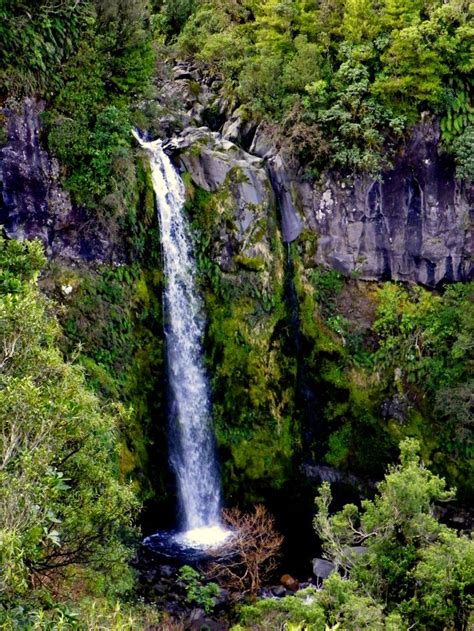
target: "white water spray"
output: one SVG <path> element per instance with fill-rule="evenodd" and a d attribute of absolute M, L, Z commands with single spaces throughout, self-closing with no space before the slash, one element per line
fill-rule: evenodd
<path fill-rule="evenodd" d="M 157 203 L 163 252 L 165 277 L 165 329 L 170 389 L 170 460 L 176 476 L 180 506 L 183 519 L 181 532 L 174 538 L 178 544 L 195 548 L 215 546 L 223 542 L 230 534 L 220 525 L 221 497 L 211 426 L 208 384 L 202 358 L 202 342 L 204 327 L 202 304 L 196 290 L 195 275 L 195 262 L 193 258 L 187 220 L 183 211 L 185 200 L 185 189 L 182 180 L 163 150 L 161 141 L 144 142 L 136 135 L 138 141 L 149 152 L 153 183 Z"/>

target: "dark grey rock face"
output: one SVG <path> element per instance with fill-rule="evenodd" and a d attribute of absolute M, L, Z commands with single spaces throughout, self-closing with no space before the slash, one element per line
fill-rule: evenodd
<path fill-rule="evenodd" d="M 439 134 L 436 123 L 430 120 L 416 128 L 403 153 L 396 160 L 393 170 L 385 173 L 379 181 L 364 177 L 357 177 L 351 182 L 342 181 L 334 174 L 328 174 L 323 186 L 315 187 L 302 183 L 297 184 L 297 193 L 306 225 L 318 235 L 318 247 L 314 262 L 327 265 L 347 274 L 355 273 L 362 279 L 391 279 L 421 283 L 432 287 L 441 283 L 466 280 L 472 276 L 472 190 L 456 181 L 453 163 L 439 150 Z"/>
<path fill-rule="evenodd" d="M 233 231 L 238 243 L 247 243 L 250 229 L 263 217 L 261 209 L 277 202 L 283 241 L 292 243 L 306 229 L 317 235 L 317 248 L 312 261 L 367 280 L 400 280 L 435 286 L 444 282 L 463 281 L 472 277 L 474 187 L 456 181 L 452 161 L 440 150 L 439 131 L 436 121 L 427 119 L 415 129 L 391 170 L 375 180 L 366 176 L 344 179 L 337 173 L 328 172 L 319 184 L 310 184 L 286 164 L 274 138 L 272 128 L 262 122 L 258 127 L 247 119 L 245 111 L 222 98 L 219 93 L 221 82 L 215 77 L 201 75 L 195 67 L 181 62 L 160 83 L 159 104 L 163 114 L 156 133 L 169 139 L 166 145 L 183 169 L 189 172 L 195 184 L 211 192 L 229 186 L 235 205 Z M 58 165 L 41 146 L 39 138 L 42 104 L 28 98 L 21 104 L 8 103 L 2 110 L 8 121 L 8 142 L 0 151 L 0 221 L 11 238 L 41 238 L 50 256 L 61 256 L 69 259 L 106 260 L 121 258 L 118 234 L 107 234 L 107 229 L 89 221 L 86 210 L 72 207 L 68 194 L 59 187 Z M 245 257 L 257 256 L 254 246 L 245 248 Z M 228 235 L 222 234 L 223 250 L 228 249 Z M 265 257 L 272 255 L 265 246 Z M 236 172 L 241 173 L 240 179 L 232 176 Z"/>
<path fill-rule="evenodd" d="M 43 104 L 32 98 L 28 98 L 21 102 L 8 101 L 1 111 L 7 122 L 7 140 L 5 145 L 0 148 L 0 223 L 8 237 L 20 240 L 37 238 L 42 241 L 49 256 L 75 260 L 102 260 L 109 257 L 113 244 L 97 231 L 97 226 L 91 226 L 85 210 L 73 207 L 68 193 L 61 188 L 59 181 L 59 167 L 57 161 L 51 158 L 40 143 L 41 125 L 40 117 L 44 108 Z"/>
<path fill-rule="evenodd" d="M 226 110 L 226 122 L 212 127 L 213 142 L 219 147 L 216 152 L 204 138 L 212 135 L 202 110 L 220 101 L 212 81 L 202 78 L 200 95 L 181 94 L 181 106 L 174 105 L 182 109 L 187 126 L 172 143 L 176 148 L 188 152 L 180 161 L 195 182 L 207 190 L 216 190 L 234 164 L 251 163 L 251 155 L 260 158 L 261 163 L 253 162 L 248 185 L 264 182 L 264 175 L 254 176 L 259 170 L 266 171 L 273 188 L 279 209 L 282 238 L 286 242 L 297 240 L 305 228 L 317 235 L 317 248 L 313 262 L 334 268 L 345 274 L 369 280 L 400 280 L 435 286 L 441 283 L 466 280 L 472 276 L 472 225 L 474 190 L 456 181 L 453 162 L 441 151 L 438 124 L 429 118 L 415 128 L 403 151 L 396 159 L 393 169 L 375 180 L 365 175 L 345 180 L 338 173 L 328 172 L 320 183 L 314 185 L 302 180 L 299 174 L 287 165 L 274 137 L 272 127 L 262 122 L 257 128 L 246 120 L 243 109 Z M 189 109 L 192 99 L 202 106 L 197 113 Z M 186 81 L 175 76 L 175 83 L 184 91 Z M 191 71 L 184 67 L 179 70 L 187 78 Z"/>

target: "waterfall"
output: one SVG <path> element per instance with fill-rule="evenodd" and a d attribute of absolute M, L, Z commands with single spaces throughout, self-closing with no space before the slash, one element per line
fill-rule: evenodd
<path fill-rule="evenodd" d="M 177 482 L 178 496 L 182 520 L 180 533 L 174 538 L 183 545 L 207 547 L 219 543 L 227 537 L 228 533 L 221 525 L 220 519 L 221 507 L 220 481 L 218 476 L 211 423 L 208 383 L 202 357 L 202 341 L 204 329 L 203 305 L 196 289 L 196 274 L 188 223 L 184 212 L 185 188 L 181 178 L 162 148 L 161 141 L 144 142 L 136 135 L 137 140 L 149 152 L 153 183 L 157 204 L 163 254 L 165 279 L 164 301 L 166 346 L 170 392 L 169 412 L 170 416 L 170 458 Z"/>

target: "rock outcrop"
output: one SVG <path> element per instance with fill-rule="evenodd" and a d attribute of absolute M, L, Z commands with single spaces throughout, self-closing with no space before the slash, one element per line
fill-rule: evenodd
<path fill-rule="evenodd" d="M 100 261 L 109 257 L 116 245 L 88 220 L 86 210 L 72 206 L 68 193 L 61 188 L 58 163 L 45 150 L 40 142 L 41 130 L 41 116 L 45 105 L 31 97 L 21 102 L 10 101 L 3 107 L 1 113 L 6 122 L 6 142 L 0 149 L 0 223 L 8 237 L 21 240 L 37 238 L 42 241 L 49 257 L 60 257 L 70 260 Z"/>
<path fill-rule="evenodd" d="M 266 160 L 272 177 L 278 188 L 282 220 L 282 230 L 285 240 L 292 241 L 298 238 L 304 226 L 317 236 L 317 248 L 312 262 L 334 268 L 346 275 L 356 274 L 358 278 L 369 280 L 396 280 L 416 282 L 431 286 L 446 282 L 468 280 L 472 275 L 474 189 L 456 180 L 454 165 L 451 159 L 441 151 L 439 130 L 435 120 L 429 119 L 413 129 L 411 138 L 395 161 L 393 169 L 381 175 L 379 180 L 365 176 L 358 176 L 348 180 L 333 172 L 327 172 L 320 183 L 312 184 L 304 181 L 286 165 L 272 143 L 272 138 L 265 126 L 258 127 L 250 150 Z"/>
<path fill-rule="evenodd" d="M 441 151 L 439 130 L 436 120 L 428 118 L 414 129 L 401 154 L 397 156 L 392 170 L 383 173 L 379 180 L 360 175 L 348 180 L 333 172 L 327 172 L 319 183 L 309 183 L 285 163 L 268 126 L 251 124 L 243 107 L 232 110 L 233 104 L 224 101 L 214 90 L 220 85 L 210 78 L 199 78 L 196 68 L 180 64 L 174 70 L 174 77 L 167 80 L 173 87 L 165 92 L 173 94 L 176 118 L 182 124 L 187 123 L 183 132 L 175 127 L 176 138 L 169 146 L 175 149 L 186 147 L 187 157 L 181 156 L 181 166 L 189 172 L 194 182 L 207 190 L 216 190 L 234 165 L 251 164 L 251 169 L 246 171 L 249 190 L 244 195 L 251 198 L 250 188 L 256 186 L 255 197 L 261 199 L 261 185 L 266 177 L 258 172 L 265 170 L 274 192 L 279 209 L 282 237 L 287 243 L 298 239 L 303 231 L 308 230 L 317 236 L 317 247 L 310 263 L 325 265 L 346 274 L 369 280 L 400 280 L 435 286 L 447 282 L 467 280 L 472 276 L 472 225 L 474 190 L 456 180 L 453 161 Z"/>
<path fill-rule="evenodd" d="M 194 128 L 185 128 L 180 135 L 165 143 L 165 148 L 173 157 L 182 170 L 189 174 L 194 185 L 200 187 L 209 193 L 220 193 L 218 216 L 224 220 L 219 236 L 219 253 L 216 257 L 223 271 L 234 271 L 238 267 L 255 271 L 263 271 L 265 267 L 269 266 L 273 257 L 271 240 L 276 222 L 275 199 L 272 187 L 264 163 L 260 158 L 251 155 L 217 133 L 206 127 Z"/>
<path fill-rule="evenodd" d="M 233 237 L 245 248 L 244 257 L 258 256 L 248 247 L 249 235 L 263 216 L 256 208 L 275 204 L 279 207 L 281 234 L 285 243 L 297 240 L 303 232 L 315 234 L 317 245 L 308 264 L 321 264 L 367 280 L 400 280 L 435 286 L 448 282 L 467 280 L 472 277 L 474 188 L 456 181 L 453 162 L 440 148 L 440 136 L 436 120 L 428 118 L 414 130 L 402 153 L 396 157 L 393 168 L 378 179 L 361 176 L 345 179 L 335 172 L 327 172 L 319 183 L 310 183 L 286 164 L 268 126 L 251 122 L 245 109 L 222 97 L 220 78 L 202 75 L 192 64 L 180 63 L 173 68 L 164 67 L 158 89 L 159 116 L 150 133 L 168 139 L 167 148 L 184 171 L 188 172 L 195 185 L 212 192 L 227 187 L 234 199 Z M 51 256 L 100 260 L 110 256 L 114 246 L 104 232 L 88 230 L 85 210 L 74 208 L 58 182 L 58 165 L 42 148 L 39 139 L 42 104 L 27 98 L 19 109 L 8 105 L 2 111 L 8 122 L 8 141 L 0 151 L 0 220 L 9 236 L 16 238 L 41 237 Z M 222 234 L 225 250 L 229 240 Z"/>
<path fill-rule="evenodd" d="M 393 169 L 383 174 L 379 181 L 359 176 L 349 183 L 339 180 L 335 174 L 328 174 L 322 187 L 311 187 L 306 184 L 299 184 L 296 189 L 306 225 L 318 235 L 318 246 L 315 261 L 332 267 L 347 275 L 356 273 L 359 278 L 410 281 L 432 286 L 445 282 L 466 280 L 472 275 L 472 238 L 471 225 L 473 208 L 469 201 L 469 191 L 456 181 L 452 161 L 439 151 L 439 135 L 436 123 L 430 120 L 414 129 L 411 140 L 406 144 L 403 154 L 397 157 Z"/>

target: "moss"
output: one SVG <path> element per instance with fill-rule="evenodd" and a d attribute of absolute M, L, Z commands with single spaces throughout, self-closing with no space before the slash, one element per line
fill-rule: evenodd
<path fill-rule="evenodd" d="M 8 139 L 7 126 L 7 119 L 4 114 L 0 111 L 0 146 L 1 146 L 5 145 Z"/>
<path fill-rule="evenodd" d="M 233 257 L 234 262 L 241 267 L 253 271 L 262 271 L 265 267 L 265 262 L 262 257 L 248 257 L 244 255 L 240 254 Z"/>
<path fill-rule="evenodd" d="M 295 442 L 292 430 L 293 423 L 286 419 L 279 427 L 275 427 L 270 424 L 266 427 L 259 426 L 247 437 L 231 445 L 231 452 L 233 460 L 234 474 L 240 479 L 244 477 L 261 483 L 265 481 L 273 488 L 280 488 L 287 480 L 291 471 L 291 464 L 295 449 Z"/>
<path fill-rule="evenodd" d="M 161 310 L 161 273 L 157 270 L 147 270 L 135 264 L 116 268 L 104 265 L 94 270 L 85 268 L 72 271 L 55 265 L 49 269 L 47 281 L 49 291 L 65 306 L 59 313 L 65 332 L 64 349 L 68 355 L 80 348 L 79 360 L 85 368 L 92 386 L 107 400 L 123 401 L 130 410 L 126 423 L 122 428 L 121 470 L 123 475 L 136 482 L 144 499 L 154 493 L 153 486 L 160 487 L 159 481 L 154 480 L 149 459 L 149 447 L 153 439 L 165 444 L 165 427 L 163 392 L 164 368 Z M 73 285 L 75 289 L 66 297 L 61 288 L 65 283 Z M 161 428 L 157 433 L 156 425 L 162 417 Z"/>
<path fill-rule="evenodd" d="M 289 479 L 295 453 L 300 449 L 300 429 L 294 406 L 295 359 L 290 356 L 286 339 L 287 315 L 284 292 L 283 251 L 275 217 L 275 209 L 254 208 L 255 220 L 246 233 L 245 247 L 262 248 L 262 255 L 248 256 L 239 250 L 240 244 L 234 237 L 237 231 L 235 224 L 236 207 L 230 187 L 246 178 L 240 169 L 234 169 L 229 175 L 225 186 L 215 194 L 196 189 L 188 205 L 195 237 L 195 246 L 208 323 L 205 343 L 207 360 L 211 368 L 214 426 L 222 459 L 222 472 L 226 498 L 241 498 L 245 503 L 261 497 L 271 488 L 278 488 Z M 222 233 L 226 234 L 230 247 L 234 248 L 233 262 L 236 269 L 221 270 Z"/>

